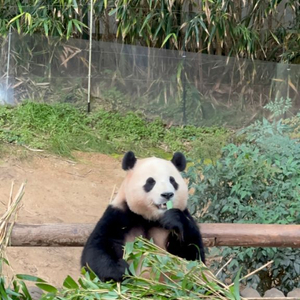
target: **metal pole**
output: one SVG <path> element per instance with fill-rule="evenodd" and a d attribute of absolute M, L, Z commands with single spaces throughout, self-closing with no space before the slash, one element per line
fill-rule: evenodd
<path fill-rule="evenodd" d="M 90 105 L 91 87 L 91 74 L 92 56 L 92 43 L 93 25 L 93 0 L 91 0 L 90 3 L 90 13 L 89 38 L 89 57 L 88 76 L 88 105 L 87 110 L 89 113 L 91 108 Z"/>
<path fill-rule="evenodd" d="M 182 102 L 183 108 L 183 125 L 186 125 L 187 121 L 186 116 L 186 85 L 185 63 L 186 55 L 185 50 L 184 48 L 182 57 L 183 59 L 183 71 L 182 69 L 183 75 L 183 91 L 182 98 L 183 104 Z"/>
<path fill-rule="evenodd" d="M 287 98 L 291 97 L 290 96 L 289 89 L 290 73 L 291 68 L 289 64 L 288 65 L 287 70 L 288 74 L 287 78 L 288 76 L 287 83 Z"/>
<path fill-rule="evenodd" d="M 10 66 L 11 46 L 11 26 L 9 27 L 8 42 L 8 53 L 7 64 L 6 81 L 5 98 L 6 103 L 8 100 L 8 93 L 9 77 Z"/>

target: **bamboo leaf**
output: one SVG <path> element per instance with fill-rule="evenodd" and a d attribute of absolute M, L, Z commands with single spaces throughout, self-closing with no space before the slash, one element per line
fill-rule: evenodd
<path fill-rule="evenodd" d="M 26 299 L 31 300 L 32 300 L 32 298 L 25 283 L 22 281 L 18 282 L 20 283 L 23 294 L 26 296 Z"/>
<path fill-rule="evenodd" d="M 47 36 L 48 37 L 49 30 L 48 23 L 46 20 L 43 24 L 46 37 Z"/>
<path fill-rule="evenodd" d="M 8 297 L 8 296 L 4 287 L 5 286 L 1 284 L 0 287 L 0 295 L 2 296 L 1 299 L 6 300 L 10 300 Z"/>
<path fill-rule="evenodd" d="M 276 43 L 280 45 L 281 43 L 280 42 L 274 33 L 270 30 L 271 31 L 269 31 L 273 38 L 276 42 Z"/>
<path fill-rule="evenodd" d="M 200 17 L 197 19 L 203 29 L 207 34 L 207 35 L 211 35 L 210 34 L 202 18 L 203 17 Z"/>
<path fill-rule="evenodd" d="M 196 38 L 196 42 L 198 49 L 200 47 L 199 36 L 199 31 L 198 26 L 195 26 L 195 32 Z"/>
<path fill-rule="evenodd" d="M 21 3 L 20 2 L 19 0 L 17 5 L 20 12 L 23 13 L 23 8 Z"/>
<path fill-rule="evenodd" d="M 234 280 L 234 285 L 232 287 L 232 291 L 235 297 L 235 300 L 239 300 L 241 299 L 239 291 L 240 289 L 240 283 L 239 285 L 241 270 L 242 272 L 242 268 L 240 268 Z"/>
<path fill-rule="evenodd" d="M 63 285 L 64 287 L 72 289 L 78 289 L 79 287 L 79 286 L 74 280 L 71 276 L 68 275 L 66 279 L 64 280 Z"/>
<path fill-rule="evenodd" d="M 170 200 L 166 203 L 167 207 L 168 210 L 173 208 L 173 202 Z"/>
<path fill-rule="evenodd" d="M 17 31 L 19 35 L 21 32 L 20 19 L 17 19 L 16 21 Z"/>
<path fill-rule="evenodd" d="M 215 25 L 212 27 L 212 29 L 209 37 L 208 44 L 208 48 L 210 48 L 211 44 L 216 32 L 216 28 L 217 29 Z"/>
<path fill-rule="evenodd" d="M 78 30 L 81 34 L 82 32 L 82 27 L 88 28 L 87 27 L 84 23 L 83 23 L 75 19 L 72 20 L 72 21 L 74 25 Z"/>
<path fill-rule="evenodd" d="M 110 10 L 108 14 L 110 16 L 111 16 L 117 13 L 119 9 L 118 7 L 115 8 Z"/>
<path fill-rule="evenodd" d="M 154 34 L 153 39 L 156 39 L 160 30 L 161 30 L 163 23 L 164 22 L 160 22 L 160 23 L 157 28 Z"/>
<path fill-rule="evenodd" d="M 46 282 L 44 280 L 38 277 L 30 275 L 21 274 L 17 274 L 16 276 L 18 279 L 25 280 L 33 282 L 39 282 L 41 283 Z"/>
<path fill-rule="evenodd" d="M 280 82 L 284 82 L 285 80 L 277 78 L 272 78 L 272 81 Z"/>
<path fill-rule="evenodd" d="M 289 77 L 288 83 L 291 88 L 298 94 L 298 91 L 294 84 L 292 83 L 290 78 Z"/>
<path fill-rule="evenodd" d="M 55 287 L 47 283 L 36 283 L 37 288 L 38 287 L 44 291 L 51 293 L 57 293 L 58 291 Z"/>
<path fill-rule="evenodd" d="M 177 35 L 176 37 L 175 33 L 171 33 L 168 35 L 167 36 L 164 40 L 161 46 L 161 49 L 172 36 L 177 43 Z"/>
<path fill-rule="evenodd" d="M 25 21 L 27 24 L 29 28 L 32 24 L 32 18 L 31 14 L 30 14 L 26 12 L 25 15 Z"/>
<path fill-rule="evenodd" d="M 153 16 L 152 13 L 149 13 L 145 19 L 141 28 L 139 32 L 140 33 L 141 33 L 145 26 L 148 25 L 149 25 L 148 22 Z"/>
<path fill-rule="evenodd" d="M 66 34 L 67 40 L 70 36 L 72 31 L 72 20 L 69 20 L 67 26 L 67 36 Z"/>
<path fill-rule="evenodd" d="M 61 37 L 63 34 L 62 29 L 60 24 L 55 27 L 55 28 Z"/>
<path fill-rule="evenodd" d="M 11 19 L 8 23 L 8 25 L 10 25 L 16 21 L 24 15 L 25 13 L 24 12 L 20 14 Z"/>
<path fill-rule="evenodd" d="M 76 0 L 73 0 L 73 7 L 74 9 L 78 9 L 78 5 Z"/>

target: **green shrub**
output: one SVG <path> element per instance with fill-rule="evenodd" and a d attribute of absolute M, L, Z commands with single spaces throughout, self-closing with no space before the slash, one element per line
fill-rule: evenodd
<path fill-rule="evenodd" d="M 244 142 L 238 145 L 230 144 L 223 148 L 221 158 L 214 164 L 204 165 L 203 161 L 189 168 L 187 175 L 190 179 L 189 184 L 195 191 L 190 201 L 191 209 L 198 217 L 200 222 L 258 223 L 271 224 L 296 224 L 300 223 L 299 207 L 300 203 L 300 148 L 299 139 L 291 139 L 290 134 L 293 128 L 287 124 L 283 124 L 282 120 L 270 122 L 265 119 L 262 121 L 258 121 L 241 132 L 244 136 Z M 281 289 L 286 292 L 295 287 L 300 287 L 299 279 L 300 275 L 300 251 L 296 249 L 284 248 L 245 248 L 237 247 L 231 248 L 225 247 L 219 250 L 222 260 L 220 264 L 216 263 L 214 265 L 219 267 L 232 258 L 234 258 L 220 274 L 223 281 L 230 273 L 230 277 L 242 265 L 244 273 L 258 268 L 270 260 L 274 260 L 273 266 L 250 278 L 247 283 L 262 291 L 277 284 L 281 285 Z M 198 174 L 201 169 L 201 176 Z"/>
<path fill-rule="evenodd" d="M 293 138 L 300 138 L 300 111 L 297 115 L 288 119 L 283 120 L 283 123 L 286 124 L 292 128 L 294 130 L 290 133 L 290 137 Z"/>

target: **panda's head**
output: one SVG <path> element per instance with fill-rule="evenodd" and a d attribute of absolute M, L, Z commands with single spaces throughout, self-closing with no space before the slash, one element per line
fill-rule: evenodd
<path fill-rule="evenodd" d="M 148 220 L 156 220 L 162 216 L 167 209 L 167 202 L 172 200 L 172 207 L 183 210 L 187 207 L 188 191 L 187 184 L 183 179 L 180 172 L 184 170 L 186 166 L 186 160 L 183 154 L 179 152 L 175 153 L 170 162 L 166 160 L 154 157 L 137 160 L 132 151 L 126 153 L 123 159 L 122 164 L 123 169 L 127 171 L 127 175 L 113 204 L 121 203 L 121 201 L 126 202 L 130 210 Z"/>

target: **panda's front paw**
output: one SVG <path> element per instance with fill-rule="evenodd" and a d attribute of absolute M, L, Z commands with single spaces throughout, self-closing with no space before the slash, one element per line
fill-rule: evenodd
<path fill-rule="evenodd" d="M 123 277 L 125 274 L 125 273 L 129 266 L 127 262 L 123 259 L 119 259 L 118 263 L 117 264 L 116 277 L 115 281 L 120 282 L 122 281 Z"/>
<path fill-rule="evenodd" d="M 183 237 L 184 233 L 184 222 L 186 217 L 182 211 L 178 209 L 170 209 L 165 212 L 161 220 L 161 224 L 163 227 L 163 228 L 174 231 L 181 237 Z"/>
<path fill-rule="evenodd" d="M 127 270 L 129 266 L 128 264 L 125 260 L 121 259 L 119 259 L 118 262 L 115 262 L 106 268 L 104 268 L 100 274 L 99 279 L 100 277 L 101 281 L 108 281 L 112 280 L 116 282 L 122 282 L 124 276 L 126 271 L 126 268 Z"/>

